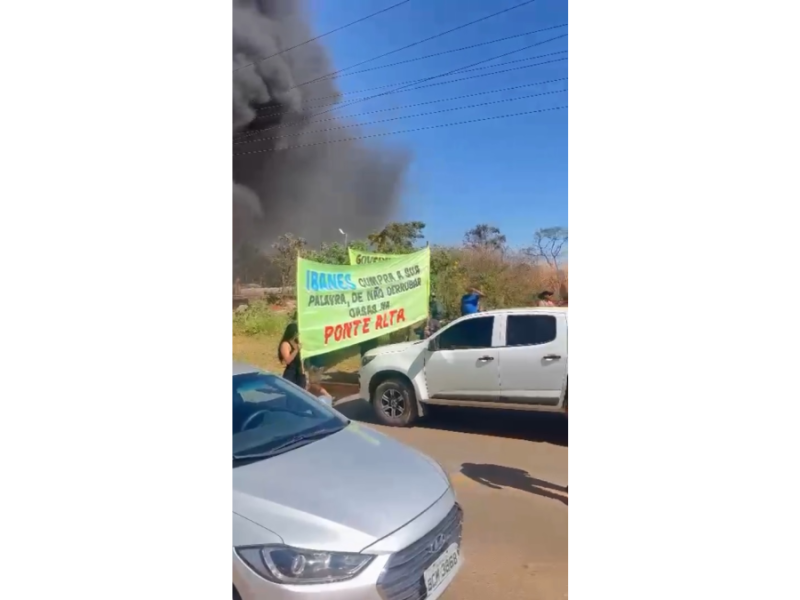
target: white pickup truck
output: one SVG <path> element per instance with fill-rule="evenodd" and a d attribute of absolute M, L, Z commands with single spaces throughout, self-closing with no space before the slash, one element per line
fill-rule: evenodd
<path fill-rule="evenodd" d="M 389 345 L 370 350 L 363 357 L 360 372 L 361 396 L 369 400 L 380 423 L 391 426 L 409 426 L 426 414 L 428 406 L 466 406 L 533 411 L 567 412 L 568 396 L 568 313 L 566 308 L 542 307 L 488 311 L 465 316 L 448 324 L 425 340 Z"/>

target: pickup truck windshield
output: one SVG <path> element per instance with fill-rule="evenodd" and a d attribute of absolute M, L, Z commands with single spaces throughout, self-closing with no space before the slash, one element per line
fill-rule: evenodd
<path fill-rule="evenodd" d="M 290 450 L 298 445 L 286 443 L 295 440 L 310 442 L 330 435 L 347 426 L 347 421 L 337 413 L 327 407 L 303 390 L 277 376 L 260 373 L 233 376 L 233 458 L 273 453 L 285 449 Z"/>

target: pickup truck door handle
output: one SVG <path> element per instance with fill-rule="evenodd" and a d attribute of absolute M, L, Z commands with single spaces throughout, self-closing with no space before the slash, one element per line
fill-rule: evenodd
<path fill-rule="evenodd" d="M 552 354 L 548 354 L 543 357 L 544 360 L 557 360 L 561 358 L 561 355 Z"/>
<path fill-rule="evenodd" d="M 484 357 L 480 357 L 478 360 L 483 362 L 492 361 L 494 360 L 494 357 L 490 356 L 482 356 Z"/>

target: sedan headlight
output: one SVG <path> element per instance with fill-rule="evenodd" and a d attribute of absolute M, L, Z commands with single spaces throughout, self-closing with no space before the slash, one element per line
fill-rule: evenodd
<path fill-rule="evenodd" d="M 370 363 L 373 359 L 374 361 L 375 356 L 363 356 L 361 362 L 361 366 L 363 367 Z"/>
<path fill-rule="evenodd" d="M 238 555 L 256 572 L 267 579 L 282 584 L 316 584 L 343 581 L 353 578 L 367 566 L 375 557 L 371 555 L 351 553 L 323 552 L 298 549 L 286 546 L 271 545 L 265 546 L 236 548 Z"/>

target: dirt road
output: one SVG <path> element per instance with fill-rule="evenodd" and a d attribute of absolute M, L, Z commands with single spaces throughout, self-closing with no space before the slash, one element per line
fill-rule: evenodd
<path fill-rule="evenodd" d="M 505 600 L 562 600 L 567 597 L 567 546 L 568 516 L 566 487 L 567 483 L 567 422 L 562 416 L 500 411 L 478 411 L 462 409 L 442 409 L 423 425 L 410 429 L 375 427 L 369 406 L 361 400 L 339 402 L 336 408 L 352 419 L 364 422 L 428 454 L 440 462 L 450 475 L 465 514 L 465 525 L 463 547 L 465 563 L 457 579 L 442 600 L 484 600 L 488 598 L 501 598 Z"/>

